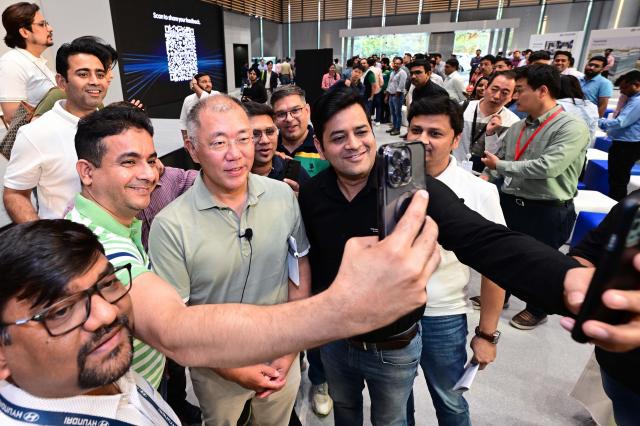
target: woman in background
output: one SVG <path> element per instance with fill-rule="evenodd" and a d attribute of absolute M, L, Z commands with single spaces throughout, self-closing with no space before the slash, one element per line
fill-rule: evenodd
<path fill-rule="evenodd" d="M 579 81 L 576 77 L 569 75 L 561 75 L 561 89 L 559 98 L 556 102 L 563 107 L 566 112 L 578 118 L 582 119 L 589 128 L 590 136 L 590 143 L 589 147 L 592 147 L 595 141 L 595 138 L 599 116 L 597 106 L 590 101 L 585 99 Z"/>
<path fill-rule="evenodd" d="M 335 64 L 331 64 L 328 69 L 328 73 L 324 74 L 322 80 L 321 86 L 322 90 L 326 91 L 332 86 L 340 80 L 340 76 L 336 72 Z"/>

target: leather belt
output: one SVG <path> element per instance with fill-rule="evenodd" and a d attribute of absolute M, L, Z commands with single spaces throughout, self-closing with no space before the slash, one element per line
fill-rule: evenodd
<path fill-rule="evenodd" d="M 542 206 L 561 207 L 567 207 L 573 204 L 573 199 L 565 201 L 555 200 L 532 200 L 514 196 L 509 194 L 503 194 L 507 197 L 513 199 L 516 205 L 523 207 L 534 205 Z"/>
<path fill-rule="evenodd" d="M 401 349 L 409 345 L 412 339 L 417 335 L 418 329 L 418 324 L 416 323 L 406 331 L 394 336 L 390 339 L 377 342 L 368 342 L 352 339 L 347 339 L 347 343 L 351 346 L 361 350 L 394 350 Z"/>

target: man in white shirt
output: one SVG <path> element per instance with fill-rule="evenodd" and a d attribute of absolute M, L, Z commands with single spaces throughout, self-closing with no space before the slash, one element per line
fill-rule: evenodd
<path fill-rule="evenodd" d="M 428 302 L 421 322 L 423 346 L 420 363 L 423 370 L 436 412 L 439 424 L 471 424 L 468 404 L 461 394 L 452 389 L 462 374 L 467 360 L 466 346 L 467 340 L 467 313 L 471 312 L 468 300 L 467 288 L 470 276 L 470 268 L 461 263 L 453 252 L 440 248 L 441 260 L 439 267 L 427 283 Z M 486 218 L 499 224 L 505 225 L 496 186 L 482 180 L 457 165 L 455 158 L 449 154 L 459 144 L 463 127 L 458 103 L 445 97 L 421 98 L 412 104 L 409 115 L 409 127 L 407 141 L 421 141 L 425 144 L 427 173 L 449 186 L 468 206 Z M 496 346 L 500 333 L 497 326 L 506 292 L 487 278 L 482 276 L 481 287 L 482 301 L 479 324 L 475 331 L 476 336 L 471 340 L 472 361 L 479 364 L 481 369 L 496 358 Z"/>
<path fill-rule="evenodd" d="M 465 92 L 466 94 L 466 85 L 464 80 L 458 72 L 459 67 L 459 63 L 457 59 L 453 58 L 446 61 L 444 65 L 444 72 L 446 76 L 443 86 L 448 93 L 451 99 L 459 103 L 464 102 L 466 99 Z"/>
<path fill-rule="evenodd" d="M 25 101 L 34 107 L 55 84 L 55 75 L 46 65 L 46 61 L 41 54 L 49 47 L 53 45 L 52 28 L 39 11 L 39 7 L 35 3 L 15 3 L 5 9 L 2 15 L 3 25 L 6 31 L 5 44 L 11 49 L 0 58 L 0 104 L 4 117 L 5 122 L 10 123 L 21 101 Z"/>
<path fill-rule="evenodd" d="M 187 140 L 187 117 L 189 112 L 199 100 L 208 96 L 219 94 L 219 92 L 214 90 L 211 78 L 207 73 L 197 73 L 191 82 L 190 87 L 194 92 L 185 98 L 183 104 L 179 120 L 180 122 L 180 128 L 183 140 L 186 144 Z"/>
<path fill-rule="evenodd" d="M 562 75 L 571 75 L 579 79 L 584 77 L 584 74 L 574 68 L 572 68 L 573 64 L 573 57 L 570 51 L 563 51 L 559 50 L 554 53 L 553 65 L 558 69 Z"/>
<path fill-rule="evenodd" d="M 56 77 L 57 83 L 66 93 L 68 99 L 57 101 L 52 110 L 44 114 L 37 120 L 19 129 L 5 176 L 3 200 L 8 214 L 16 224 L 41 218 L 58 218 L 62 217 L 67 204 L 80 189 L 80 184 L 75 168 L 77 158 L 74 145 L 74 139 L 78 120 L 91 112 L 101 105 L 109 87 L 108 70 L 113 61 L 108 47 L 94 38 L 83 37 L 61 46 L 57 53 L 56 63 L 59 68 Z M 37 189 L 38 210 L 30 203 L 33 188 Z"/>
<path fill-rule="evenodd" d="M 463 113 L 464 128 L 460 142 L 453 151 L 453 155 L 460 162 L 470 159 L 473 163 L 473 170 L 477 172 L 484 170 L 484 166 L 480 160 L 485 150 L 489 150 L 494 154 L 502 144 L 502 139 L 509 127 L 519 121 L 518 117 L 504 105 L 511 101 L 515 86 L 515 73 L 511 71 L 503 71 L 492 75 L 483 97 L 480 101 L 471 101 Z M 490 136 L 486 134 L 487 125 L 492 120 L 499 124 L 498 132 Z"/>
<path fill-rule="evenodd" d="M 104 249 L 94 234 L 82 225 L 61 219 L 37 221 L 19 225 L 5 232 L 0 240 L 0 276 L 4 277 L 0 295 L 0 377 L 0 423 L 4 425 L 44 424 L 123 424 L 152 425 L 179 425 L 180 420 L 150 384 L 131 370 L 132 352 L 133 309 L 129 291 L 132 287 L 122 285 L 120 280 L 130 275 L 130 264 L 114 269 L 104 254 Z"/>
<path fill-rule="evenodd" d="M 444 80 L 446 78 L 445 65 L 445 64 L 442 60 L 442 55 L 439 53 L 433 53 L 430 55 L 433 61 L 435 61 L 435 65 L 433 67 L 433 73 L 438 75 L 439 76 Z"/>

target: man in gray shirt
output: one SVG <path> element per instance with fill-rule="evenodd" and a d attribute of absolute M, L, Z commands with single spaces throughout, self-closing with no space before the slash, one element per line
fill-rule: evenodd
<path fill-rule="evenodd" d="M 387 131 L 390 135 L 395 136 L 400 134 L 400 129 L 402 122 L 402 106 L 404 102 L 404 96 L 406 83 L 408 76 L 402 66 L 402 58 L 395 56 L 392 64 L 393 70 L 389 78 L 389 82 L 386 90 L 386 94 L 391 112 L 392 122 L 392 128 Z"/>

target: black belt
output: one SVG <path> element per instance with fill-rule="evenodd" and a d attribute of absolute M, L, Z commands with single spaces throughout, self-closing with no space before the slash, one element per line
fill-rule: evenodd
<path fill-rule="evenodd" d="M 394 350 L 401 349 L 409 345 L 410 341 L 417 335 L 418 327 L 417 323 L 406 331 L 400 334 L 396 335 L 389 339 L 377 342 L 368 342 L 352 339 L 347 339 L 348 344 L 358 349 L 365 350 Z"/>
<path fill-rule="evenodd" d="M 564 201 L 556 200 L 532 200 L 514 196 L 509 194 L 503 193 L 504 196 L 513 199 L 516 205 L 523 207 L 534 205 L 542 206 L 559 207 L 570 207 L 573 203 L 573 199 L 568 200 Z"/>

